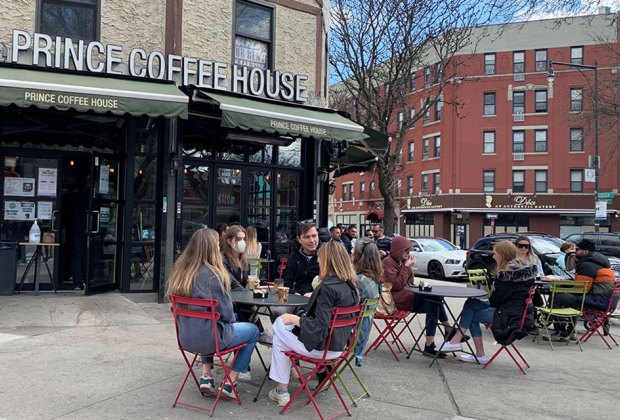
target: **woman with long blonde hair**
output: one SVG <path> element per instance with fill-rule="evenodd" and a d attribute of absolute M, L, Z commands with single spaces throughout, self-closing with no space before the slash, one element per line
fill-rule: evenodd
<path fill-rule="evenodd" d="M 259 334 L 258 328 L 253 324 L 245 322 L 235 322 L 229 274 L 223 264 L 219 248 L 219 234 L 214 230 L 205 228 L 197 231 L 193 234 L 187 246 L 176 262 L 168 280 L 166 294 L 204 299 L 213 299 L 219 301 L 216 309 L 220 314 L 218 337 L 220 348 L 229 348 L 244 343 L 248 344 L 239 350 L 231 374 L 231 378 L 235 384 L 240 372 L 247 371 Z M 205 355 L 212 354 L 215 350 L 214 333 L 211 320 L 179 317 L 179 338 L 184 348 Z M 216 393 L 215 383 L 212 374 L 212 358 L 204 357 L 202 365 L 202 376 L 200 380 L 200 390 L 206 393 Z M 231 384 L 224 385 L 223 394 L 235 398 Z M 192 309 L 201 309 L 199 306 Z"/>
<path fill-rule="evenodd" d="M 242 226 L 236 225 L 228 228 L 222 235 L 220 241 L 220 245 L 223 263 L 231 277 L 231 290 L 243 290 L 247 280 L 246 235 L 245 229 Z"/>
<path fill-rule="evenodd" d="M 307 305 L 307 312 L 299 316 L 286 313 L 277 318 L 274 324 L 274 334 L 271 364 L 269 375 L 271 379 L 278 383 L 277 387 L 270 391 L 269 397 L 281 406 L 286 405 L 290 398 L 288 391 L 288 383 L 290 379 L 291 361 L 283 352 L 291 350 L 305 356 L 318 358 L 322 357 L 332 315 L 333 307 L 346 307 L 359 304 L 360 300 L 360 294 L 357 285 L 357 277 L 345 248 L 337 242 L 331 241 L 325 244 L 318 250 L 319 272 L 320 283 L 314 290 Z M 341 328 L 333 332 L 327 355 L 328 360 L 338 357 L 344 349 L 352 331 Z"/>
<path fill-rule="evenodd" d="M 449 342 L 444 343 L 442 351 L 452 352 L 462 350 L 461 338 L 469 328 L 474 343 L 476 356 L 465 354 L 458 356 L 461 361 L 472 363 L 485 363 L 489 360 L 485 354 L 480 323 L 492 323 L 494 336 L 498 342 L 505 343 L 519 328 L 525 305 L 525 301 L 536 277 L 536 266 L 529 260 L 524 261 L 517 257 L 517 249 L 511 241 L 502 241 L 494 245 L 493 256 L 497 264 L 494 273 L 496 279 L 493 286 L 494 290 L 489 300 L 468 299 L 464 306 L 459 324 L 460 328 Z M 533 327 L 533 316 L 528 319 L 527 329 Z"/>
<path fill-rule="evenodd" d="M 253 226 L 248 226 L 246 229 L 246 249 L 245 254 L 248 261 L 249 269 L 249 276 L 258 276 L 259 274 L 257 269 L 251 267 L 250 261 L 253 259 L 260 259 L 262 251 L 262 244 L 258 240 L 258 236 L 256 228 Z"/>

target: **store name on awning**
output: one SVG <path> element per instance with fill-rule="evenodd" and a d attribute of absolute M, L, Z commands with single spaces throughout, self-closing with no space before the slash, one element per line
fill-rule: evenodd
<path fill-rule="evenodd" d="M 281 120 L 270 119 L 270 127 L 279 130 L 289 130 L 293 132 L 301 133 L 305 133 L 319 135 L 327 135 L 327 129 L 317 126 L 303 124 L 290 122 Z"/>
<path fill-rule="evenodd" d="M 538 204 L 536 200 L 525 196 L 514 196 L 512 199 L 512 203 L 508 203 L 494 204 L 493 201 L 494 200 L 493 196 L 487 195 L 485 198 L 485 206 L 488 208 L 496 208 L 519 209 L 555 209 L 557 205 L 547 204 Z"/>
<path fill-rule="evenodd" d="M 81 71 L 93 73 L 116 74 L 126 74 L 118 69 L 125 59 L 130 77 L 175 81 L 182 85 L 193 85 L 239 93 L 297 102 L 307 102 L 305 94 L 307 88 L 304 84 L 309 76 L 290 73 L 252 68 L 213 61 L 153 51 L 149 53 L 141 48 L 133 48 L 128 55 L 124 55 L 122 46 L 102 43 L 97 41 L 86 42 L 82 40 L 75 42 L 70 38 L 54 37 L 40 33 L 31 33 L 21 30 L 13 30 L 11 56 L 11 62 L 18 63 L 20 54 L 32 54 L 31 61 L 33 66 Z"/>
<path fill-rule="evenodd" d="M 440 204 L 434 205 L 431 199 L 426 197 L 421 198 L 420 201 L 420 205 L 418 206 L 412 206 L 411 203 L 411 197 L 408 197 L 406 201 L 406 208 L 409 209 L 426 209 L 439 208 L 443 208 L 443 204 Z"/>
<path fill-rule="evenodd" d="M 58 94 L 52 93 L 46 93 L 31 91 L 26 91 L 24 94 L 24 100 L 39 103 L 44 103 L 52 105 L 65 105 L 74 106 L 72 105 L 85 106 L 94 108 L 119 109 L 119 103 L 118 99 L 108 98 L 92 97 L 81 95 Z"/>

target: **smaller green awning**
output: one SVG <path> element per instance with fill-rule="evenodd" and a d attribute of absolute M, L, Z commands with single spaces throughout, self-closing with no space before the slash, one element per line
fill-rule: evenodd
<path fill-rule="evenodd" d="M 73 109 L 80 112 L 92 111 L 99 113 L 111 113 L 117 115 L 129 114 L 135 116 L 163 117 L 170 118 L 178 117 L 187 118 L 189 98 L 173 84 L 90 76 L 72 73 L 58 73 L 7 67 L 0 67 L 0 106 L 15 105 L 21 107 L 34 106 L 43 109 L 54 108 L 60 110 Z"/>
<path fill-rule="evenodd" d="M 360 141 L 367 137 L 362 126 L 329 109 L 288 104 L 270 100 L 247 98 L 231 94 L 219 93 L 197 89 L 193 92 L 192 101 L 217 103 L 222 113 L 222 127 L 261 132 L 286 136 L 312 138 L 324 140 L 342 140 L 350 142 Z"/>
<path fill-rule="evenodd" d="M 336 162 L 332 162 L 332 166 L 331 170 L 335 170 L 334 176 L 337 177 L 350 173 L 357 172 L 363 172 L 372 169 L 376 164 L 378 159 L 364 147 L 352 144 L 347 147 L 347 148 L 344 156 Z"/>

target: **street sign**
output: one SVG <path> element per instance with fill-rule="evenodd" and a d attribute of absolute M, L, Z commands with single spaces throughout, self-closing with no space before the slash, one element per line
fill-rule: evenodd
<path fill-rule="evenodd" d="M 596 179 L 596 171 L 593 169 L 584 169 L 584 181 L 594 183 Z"/>
<path fill-rule="evenodd" d="M 607 203 L 603 201 L 597 201 L 595 204 L 595 220 L 603 220 L 607 219 Z"/>
<path fill-rule="evenodd" d="M 599 192 L 598 194 L 598 198 L 603 199 L 612 199 L 615 197 L 616 193 L 612 192 Z"/>

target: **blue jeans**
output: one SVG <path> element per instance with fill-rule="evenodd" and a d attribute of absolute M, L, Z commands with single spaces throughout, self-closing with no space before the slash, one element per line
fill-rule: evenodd
<path fill-rule="evenodd" d="M 360 330 L 354 353 L 357 359 L 361 362 L 363 358 L 364 349 L 368 341 L 370 334 L 374 316 L 368 316 L 370 317 L 363 318 L 360 326 Z"/>
<path fill-rule="evenodd" d="M 437 319 L 441 322 L 446 322 L 448 319 L 447 314 L 444 307 L 441 303 L 440 298 L 432 297 L 428 297 L 418 294 L 414 294 L 414 298 L 412 311 L 418 313 L 422 313 L 426 314 L 425 325 L 426 329 L 425 333 L 427 337 L 435 337 L 437 326 Z"/>
<path fill-rule="evenodd" d="M 240 344 L 246 343 L 247 345 L 239 350 L 232 369 L 237 372 L 245 372 L 249 370 L 249 366 L 252 354 L 254 350 L 259 337 L 259 329 L 255 324 L 247 322 L 236 322 L 232 324 L 233 328 L 233 337 L 230 343 L 225 347 L 223 349 L 234 347 Z M 213 357 L 205 357 L 203 359 L 203 363 L 213 364 Z"/>
<path fill-rule="evenodd" d="M 482 336 L 482 331 L 479 323 L 492 323 L 493 317 L 495 312 L 495 308 L 491 307 L 489 302 L 476 299 L 468 299 L 465 304 L 461 313 L 461 318 L 459 322 L 459 327 L 470 331 L 472 337 L 478 337 Z"/>

